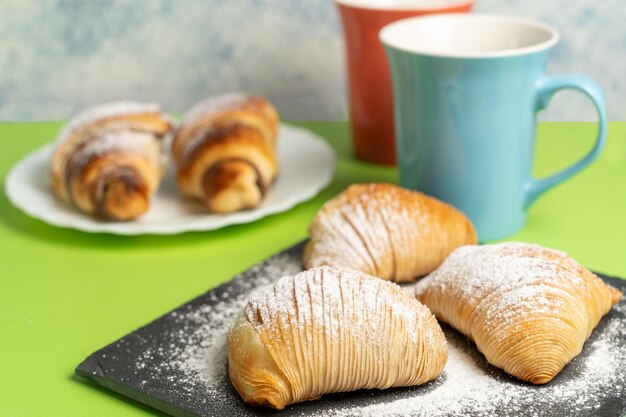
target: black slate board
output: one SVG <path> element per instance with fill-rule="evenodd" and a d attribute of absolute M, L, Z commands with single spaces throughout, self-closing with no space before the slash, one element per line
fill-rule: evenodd
<path fill-rule="evenodd" d="M 303 242 L 251 268 L 229 281 L 94 353 L 76 368 L 76 373 L 116 392 L 174 416 L 220 416 L 231 415 L 246 416 L 267 415 L 296 416 L 312 415 L 329 416 L 339 414 L 343 416 L 363 415 L 362 407 L 382 405 L 386 415 L 419 415 L 432 414 L 425 410 L 420 412 L 418 402 L 421 397 L 442 387 L 446 379 L 446 372 L 434 381 L 419 387 L 385 390 L 364 390 L 351 393 L 326 395 L 319 400 L 290 406 L 281 412 L 245 406 L 239 398 L 228 380 L 224 338 L 215 334 L 227 328 L 251 291 L 284 275 L 300 271 Z M 547 386 L 535 387 L 517 381 L 500 370 L 489 365 L 475 347 L 454 330 L 444 326 L 444 330 L 450 346 L 458 348 L 475 360 L 477 366 L 497 384 L 507 384 L 507 390 L 524 390 L 532 395 L 522 395 L 516 402 L 506 401 L 485 407 L 475 402 L 448 415 L 485 416 L 489 415 L 516 416 L 598 416 L 617 417 L 626 415 L 626 368 L 626 349 L 621 348 L 626 345 L 626 300 L 622 300 L 602 321 L 596 329 L 580 355 L 576 358 Z M 579 378 L 594 340 L 606 336 L 608 325 L 613 329 L 611 352 L 618 352 L 614 380 L 595 395 L 587 386 L 575 402 L 566 397 L 556 401 L 554 393 L 543 396 L 541 390 L 567 388 L 568 380 Z M 600 275 L 606 281 L 626 293 L 626 280 Z M 401 411 L 390 406 L 394 401 L 411 398 L 411 410 Z M 205 361 L 212 364 L 210 372 L 203 374 Z"/>

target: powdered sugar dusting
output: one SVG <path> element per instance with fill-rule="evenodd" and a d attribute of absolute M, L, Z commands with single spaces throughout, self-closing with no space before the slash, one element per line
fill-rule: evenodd
<path fill-rule="evenodd" d="M 547 311 L 559 309 L 563 306 L 553 301 L 554 297 L 546 298 L 550 292 L 560 291 L 558 287 L 545 285 L 546 282 L 559 284 L 559 281 L 571 283 L 573 288 L 586 288 L 584 281 L 578 273 L 580 268 L 562 252 L 532 244 L 517 242 L 507 242 L 501 244 L 460 247 L 451 254 L 440 267 L 416 285 L 416 294 L 424 294 L 430 287 L 445 292 L 455 299 L 462 299 L 472 303 L 488 300 L 491 294 L 497 293 L 497 299 L 489 307 L 494 313 L 499 312 L 504 319 L 516 317 L 515 310 L 522 309 L 532 300 L 532 306 Z M 574 266 L 571 268 L 563 268 L 562 261 Z M 540 253 L 549 256 L 538 256 Z"/>
<path fill-rule="evenodd" d="M 125 114 L 156 113 L 160 112 L 160 107 L 158 103 L 147 103 L 132 101 L 117 101 L 99 104 L 86 109 L 72 118 L 70 122 L 66 124 L 57 137 L 57 144 L 63 142 L 76 130 L 86 126 L 98 120 L 104 119 L 115 116 Z"/>
<path fill-rule="evenodd" d="M 320 400 L 293 405 L 280 412 L 280 416 L 322 416 L 326 417 L 377 416 L 427 416 L 432 417 L 455 416 L 594 416 L 616 410 L 626 410 L 626 302 L 622 299 L 602 321 L 586 344 L 581 354 L 547 385 L 535 386 L 521 382 L 488 364 L 472 343 L 447 325 L 443 327 L 448 343 L 448 361 L 443 374 L 433 382 L 416 388 L 360 391 L 348 394 L 322 396 Z M 228 376 L 225 337 L 232 323 L 245 305 L 250 293 L 282 276 L 293 274 L 301 270 L 301 245 L 255 267 L 237 279 L 204 295 L 161 319 L 156 329 L 144 328 L 99 353 L 98 362 L 105 374 L 120 366 L 119 360 L 132 370 L 132 377 L 122 382 L 198 415 L 232 415 L 249 416 L 263 414 L 262 410 L 244 405 L 231 386 Z M 406 291 L 413 292 L 413 286 L 406 286 Z"/>
<path fill-rule="evenodd" d="M 465 216 L 450 206 L 422 194 L 385 183 L 353 184 L 339 195 L 325 204 L 315 217 L 310 228 L 310 247 L 305 261 L 308 267 L 327 265 L 349 267 L 381 278 L 399 282 L 413 281 L 418 277 L 430 272 L 455 248 L 462 245 L 475 243 L 475 236 L 467 231 L 472 228 Z"/>
<path fill-rule="evenodd" d="M 401 204 L 397 194 L 402 192 L 403 198 L 414 197 L 411 193 L 394 186 L 375 184 L 358 184 L 350 187 L 334 199 L 327 202 L 314 219 L 311 228 L 311 247 L 310 266 L 332 265 L 352 268 L 384 278 L 391 278 L 405 271 L 398 271 L 399 265 L 395 262 L 389 262 L 388 259 L 395 256 L 394 244 L 400 246 L 398 241 L 403 241 L 402 237 L 408 233 L 413 233 L 414 240 L 419 240 L 419 233 L 424 230 L 424 216 L 411 216 L 406 206 Z M 417 198 L 412 198 L 415 212 L 421 212 L 421 201 Z"/>
<path fill-rule="evenodd" d="M 201 120 L 212 117 L 224 112 L 244 109 L 251 100 L 255 99 L 254 96 L 244 93 L 227 93 L 217 96 L 211 96 L 195 104 L 186 112 L 177 134 L 176 144 L 180 149 L 175 149 L 174 154 L 178 164 L 183 166 L 188 163 L 198 148 L 210 133 L 228 134 L 229 130 L 235 128 L 236 124 L 217 126 L 214 120 Z"/>
<path fill-rule="evenodd" d="M 412 297 L 408 296 L 397 286 L 389 282 L 367 276 L 360 272 L 332 267 L 322 267 L 308 270 L 293 276 L 286 276 L 278 280 L 275 284 L 254 293 L 251 297 L 245 310 L 249 321 L 258 331 L 268 335 L 276 335 L 275 323 L 279 317 L 298 318 L 289 327 L 291 332 L 322 331 L 330 338 L 337 337 L 342 333 L 349 339 L 365 327 L 359 327 L 357 323 L 351 322 L 354 318 L 361 319 L 367 315 L 371 316 L 367 343 L 385 346 L 389 343 L 390 334 L 384 330 L 395 331 L 400 324 L 411 343 L 417 344 L 419 340 L 417 331 L 422 330 L 421 321 L 425 318 L 431 316 L 430 312 Z M 385 317 L 391 312 L 389 320 L 373 313 L 383 311 Z M 436 345 L 432 349 L 440 349 L 441 345 Z M 305 338 L 305 334 L 293 339 Z M 349 317 L 350 322 L 341 319 Z M 261 320 L 256 319 L 259 313 Z"/>
<path fill-rule="evenodd" d="M 158 151 L 162 148 L 159 141 L 152 133 L 126 130 L 111 130 L 104 132 L 91 140 L 87 142 L 85 146 L 77 150 L 75 156 L 72 157 L 72 162 L 82 166 L 95 156 L 102 155 L 114 151 L 122 151 L 133 152 L 153 158 L 152 163 L 158 163 Z"/>
<path fill-rule="evenodd" d="M 201 145 L 205 139 L 211 132 L 215 133 L 216 126 L 208 122 L 207 124 L 196 129 L 193 134 L 181 142 L 178 162 L 179 166 L 183 166 L 191 161 L 195 152 Z M 224 134 L 226 130 L 222 130 L 218 133 Z M 231 128 L 235 125 L 230 125 L 227 129 Z M 217 129 L 224 129 L 223 127 Z"/>
<path fill-rule="evenodd" d="M 224 111 L 238 108 L 251 98 L 250 95 L 242 93 L 227 93 L 217 96 L 212 96 L 193 105 L 187 112 L 181 124 L 181 128 L 193 123 L 202 118 Z"/>

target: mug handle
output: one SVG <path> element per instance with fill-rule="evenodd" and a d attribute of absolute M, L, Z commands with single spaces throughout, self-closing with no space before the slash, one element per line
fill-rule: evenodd
<path fill-rule="evenodd" d="M 548 104 L 554 94 L 561 89 L 571 89 L 579 91 L 586 95 L 593 103 L 598 114 L 598 131 L 595 144 L 590 152 L 574 164 L 548 177 L 540 179 L 529 178 L 525 184 L 525 208 L 531 205 L 539 196 L 552 187 L 574 175 L 596 159 L 605 145 L 607 123 L 604 97 L 600 88 L 594 81 L 584 75 L 565 75 L 563 76 L 544 76 L 536 83 L 536 111 L 544 109 Z"/>

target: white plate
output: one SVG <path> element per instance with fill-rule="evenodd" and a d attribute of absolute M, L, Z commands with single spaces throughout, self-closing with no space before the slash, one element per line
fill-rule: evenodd
<path fill-rule="evenodd" d="M 82 213 L 56 198 L 51 191 L 49 181 L 49 166 L 54 148 L 50 143 L 28 155 L 13 167 L 6 180 L 6 193 L 11 202 L 30 216 L 56 226 L 72 228 L 88 232 L 105 232 L 123 235 L 154 234 L 175 234 L 189 231 L 212 230 L 229 225 L 251 222 L 266 216 L 288 210 L 297 204 L 311 199 L 331 181 L 335 166 L 335 154 L 328 144 L 320 137 L 304 129 L 282 124 L 276 148 L 280 166 L 280 172 L 277 180 L 269 190 L 261 205 L 256 209 L 221 215 L 209 214 L 202 204 L 182 198 L 175 185 L 172 163 L 158 192 L 151 203 L 151 208 L 143 217 L 131 222 L 107 222 Z"/>

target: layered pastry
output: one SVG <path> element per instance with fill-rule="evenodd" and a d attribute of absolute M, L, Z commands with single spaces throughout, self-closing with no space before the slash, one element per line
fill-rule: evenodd
<path fill-rule="evenodd" d="M 162 142 L 165 135 L 170 132 L 172 125 L 169 117 L 162 113 L 156 104 L 125 101 L 101 104 L 86 110 L 74 117 L 57 136 L 57 146 L 51 162 L 52 191 L 61 199 L 70 203 L 83 212 L 107 219 L 123 221 L 136 219 L 149 209 L 151 199 L 160 184 L 165 168 Z"/>
<path fill-rule="evenodd" d="M 405 282 L 414 280 L 429 273 L 439 266 L 449 253 L 459 246 L 478 243 L 473 225 L 465 215 L 453 207 L 427 195 L 385 183 L 354 184 L 339 195 L 325 204 L 314 218 L 309 230 L 310 239 L 305 248 L 304 263 L 307 268 L 328 265 L 355 269 L 380 278 L 397 282 Z"/>
<path fill-rule="evenodd" d="M 228 94 L 220 96 L 212 97 L 196 104 L 187 112 L 175 135 L 172 147 L 172 155 L 177 167 L 177 182 L 182 195 L 203 202 L 209 212 L 226 213 L 257 207 L 276 178 L 278 171 L 278 164 L 275 150 L 279 118 L 277 112 L 270 102 L 262 98 L 241 94 Z"/>
<path fill-rule="evenodd" d="M 584 343 L 600 320 L 622 296 L 621 292 L 610 286 L 562 252 L 531 244 L 511 242 L 491 245 L 461 247 L 454 251 L 437 270 L 416 284 L 415 295 L 441 320 L 449 324 L 475 342 L 477 347 L 491 364 L 522 380 L 537 384 L 544 384 L 552 380 L 568 362 L 580 353 Z"/>
<path fill-rule="evenodd" d="M 274 284 L 254 293 L 230 330 L 227 341 L 230 379 L 245 403 L 282 409 L 288 404 L 315 399 L 326 393 L 343 392 L 366 388 L 373 389 L 419 385 L 436 378 L 443 370 L 447 357 L 447 345 L 444 335 L 435 318 L 426 307 L 397 285 L 353 270 L 328 267 L 320 267 L 282 278 Z"/>

